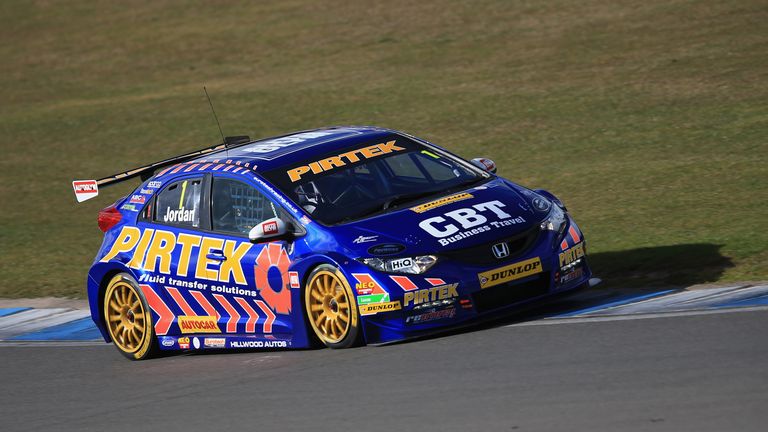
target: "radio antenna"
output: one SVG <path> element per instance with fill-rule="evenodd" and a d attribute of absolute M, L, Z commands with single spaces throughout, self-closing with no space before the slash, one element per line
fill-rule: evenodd
<path fill-rule="evenodd" d="M 222 143 L 226 143 L 226 140 L 224 135 L 213 105 L 210 97 L 207 91 L 207 90 L 206 86 L 203 86 L 205 94 L 209 103 L 211 110 L 219 130 L 220 134 L 222 138 Z"/>

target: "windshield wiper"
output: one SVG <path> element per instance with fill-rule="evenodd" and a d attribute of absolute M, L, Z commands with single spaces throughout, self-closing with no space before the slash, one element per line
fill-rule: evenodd
<path fill-rule="evenodd" d="M 381 210 L 385 210 L 391 208 L 397 207 L 402 204 L 409 202 L 428 196 L 435 194 L 440 191 L 429 191 L 427 192 L 419 192 L 407 194 L 398 195 L 394 196 L 383 203 Z"/>

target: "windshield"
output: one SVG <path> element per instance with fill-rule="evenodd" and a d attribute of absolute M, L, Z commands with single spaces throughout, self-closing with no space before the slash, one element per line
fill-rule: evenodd
<path fill-rule="evenodd" d="M 433 196 L 440 196 L 481 181 L 487 177 L 483 172 L 460 160 L 437 149 L 398 135 L 393 135 L 383 139 L 349 148 L 341 151 L 271 170 L 263 175 L 317 220 L 326 225 L 344 223 L 387 211 Z"/>

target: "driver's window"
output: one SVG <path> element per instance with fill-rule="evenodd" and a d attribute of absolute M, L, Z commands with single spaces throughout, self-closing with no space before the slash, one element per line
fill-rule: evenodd
<path fill-rule="evenodd" d="M 214 177 L 212 186 L 211 217 L 213 231 L 241 235 L 247 235 L 252 228 L 267 219 L 278 217 L 278 209 L 274 204 L 255 188 L 243 182 L 226 178 L 218 178 Z"/>

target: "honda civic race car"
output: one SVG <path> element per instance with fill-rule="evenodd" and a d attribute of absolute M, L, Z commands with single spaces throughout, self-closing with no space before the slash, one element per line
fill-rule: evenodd
<path fill-rule="evenodd" d="M 105 237 L 87 277 L 87 288 L 92 318 L 106 340 L 131 359 L 144 359 L 163 350 L 270 348 L 303 348 L 321 344 L 334 348 L 402 340 L 512 311 L 527 302 L 590 285 L 591 272 L 587 262 L 584 236 L 558 198 L 543 190 L 531 190 L 495 175 L 495 164 L 484 157 L 467 161 L 438 146 L 401 132 L 373 127 L 334 127 L 301 132 L 258 141 L 243 137 L 226 137 L 224 143 L 98 180 L 75 180 L 73 186 L 78 202 L 98 196 L 99 188 L 140 176 L 142 182 L 132 193 L 99 212 L 98 224 Z"/>

